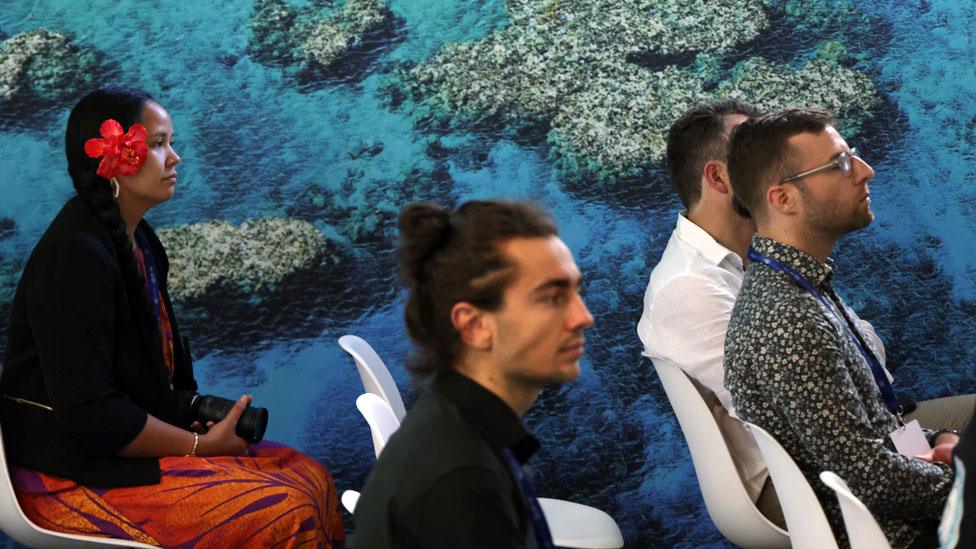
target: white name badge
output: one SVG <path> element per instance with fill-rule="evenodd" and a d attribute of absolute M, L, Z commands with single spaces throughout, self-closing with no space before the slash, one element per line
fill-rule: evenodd
<path fill-rule="evenodd" d="M 897 451 L 901 454 L 910 458 L 919 455 L 928 453 L 931 449 L 917 420 L 913 420 L 905 425 L 898 428 L 889 435 Z"/>

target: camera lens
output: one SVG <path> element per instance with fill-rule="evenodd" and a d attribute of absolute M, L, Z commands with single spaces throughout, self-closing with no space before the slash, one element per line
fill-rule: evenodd
<path fill-rule="evenodd" d="M 203 424 L 211 421 L 216 423 L 224 419 L 234 405 L 236 401 L 210 395 L 198 395 L 194 396 L 190 403 L 190 418 Z M 268 412 L 266 408 L 248 406 L 240 417 L 235 430 L 238 436 L 251 443 L 257 443 L 262 439 L 267 428 Z"/>

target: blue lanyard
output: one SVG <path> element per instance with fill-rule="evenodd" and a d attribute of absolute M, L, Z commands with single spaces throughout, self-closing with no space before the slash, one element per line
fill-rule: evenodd
<path fill-rule="evenodd" d="M 526 475 L 521 466 L 510 450 L 506 448 L 501 451 L 513 473 L 521 485 L 524 502 L 528 508 L 535 536 L 539 549 L 554 549 L 550 529 L 540 506 L 531 481 Z"/>
<path fill-rule="evenodd" d="M 816 298 L 833 316 L 839 320 L 846 333 L 870 368 L 876 383 L 886 403 L 888 410 L 898 418 L 901 424 L 901 406 L 879 360 L 862 342 L 852 331 L 847 320 L 813 285 L 808 279 L 790 267 L 778 261 L 763 255 L 750 246 L 748 256 L 750 260 L 759 262 L 771 268 L 787 275 L 796 283 Z"/>
<path fill-rule="evenodd" d="M 154 258 L 147 240 L 140 230 L 136 229 L 136 235 L 137 243 L 142 252 L 145 263 L 147 289 L 153 304 L 153 312 L 158 325 L 160 321 L 160 297 L 159 286 Z"/>

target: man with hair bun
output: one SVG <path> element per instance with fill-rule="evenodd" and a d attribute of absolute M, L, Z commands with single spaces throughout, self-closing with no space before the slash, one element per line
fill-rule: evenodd
<path fill-rule="evenodd" d="M 581 275 L 567 246 L 559 239 L 555 225 L 545 213 L 530 204 L 495 201 L 469 201 L 452 212 L 432 204 L 413 204 L 403 209 L 399 219 L 401 277 L 409 291 L 405 309 L 406 326 L 416 348 L 407 365 L 416 376 L 431 379 L 429 390 L 420 398 L 386 446 L 370 474 L 353 518 L 357 529 L 351 545 L 356 548 L 552 548 L 551 535 L 534 493 L 528 460 L 540 447 L 521 420 L 544 386 L 572 381 L 579 375 L 579 360 L 584 351 L 583 331 L 594 323 L 579 293 Z"/>

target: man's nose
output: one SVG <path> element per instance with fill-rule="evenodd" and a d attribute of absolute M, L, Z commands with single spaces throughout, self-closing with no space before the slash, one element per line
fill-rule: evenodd
<path fill-rule="evenodd" d="M 587 328 L 593 325 L 595 321 L 592 315 L 585 304 L 581 296 L 577 293 L 575 296 L 573 307 L 569 319 L 569 324 L 568 328 L 571 330 L 578 330 Z"/>
<path fill-rule="evenodd" d="M 856 180 L 859 182 L 864 182 L 872 178 L 875 172 L 871 166 L 861 158 L 856 156 L 853 158 L 855 173 L 857 175 Z"/>

